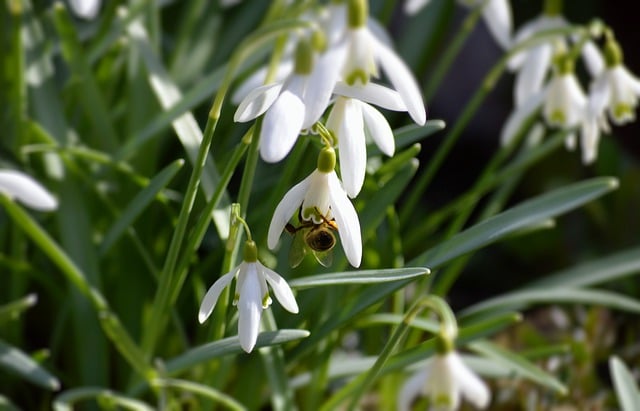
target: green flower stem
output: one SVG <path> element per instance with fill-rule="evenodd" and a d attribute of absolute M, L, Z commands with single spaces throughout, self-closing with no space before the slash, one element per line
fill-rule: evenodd
<path fill-rule="evenodd" d="M 373 366 L 364 376 L 361 383 L 358 384 L 347 409 L 352 410 L 356 409 L 357 405 L 364 394 L 373 383 L 400 341 L 409 329 L 410 325 L 414 318 L 418 315 L 425 309 L 429 308 L 438 314 L 441 317 L 440 336 L 453 345 L 458 333 L 457 323 L 454 315 L 451 309 L 443 299 L 437 296 L 429 295 L 418 300 L 405 316 L 401 324 L 396 328 L 384 347 Z M 331 405 L 339 405 L 335 403 Z"/>
<path fill-rule="evenodd" d="M 482 4 L 474 9 L 461 24 L 461 29 L 459 29 L 454 37 L 447 47 L 443 56 L 438 60 L 438 64 L 433 72 L 430 76 L 430 79 L 423 90 L 423 96 L 426 101 L 430 101 L 434 96 L 443 79 L 448 72 L 450 68 L 469 36 L 473 31 L 479 20 L 482 15 L 482 12 L 489 0 L 485 0 Z"/>
<path fill-rule="evenodd" d="M 101 324 L 107 336 L 122 355 L 129 363 L 145 380 L 149 381 L 156 377 L 155 371 L 144 359 L 143 353 L 122 325 L 115 313 L 114 314 L 100 291 L 90 285 L 84 274 L 65 253 L 55 241 L 24 210 L 4 195 L 0 195 L 0 202 L 13 220 L 52 261 L 75 287 L 90 301 L 97 313 Z"/>
<path fill-rule="evenodd" d="M 181 288 L 175 277 L 180 274 L 176 270 L 180 250 L 186 231 L 189 219 L 198 190 L 202 173 L 220 115 L 223 102 L 235 75 L 242 62 L 255 50 L 274 38 L 285 32 L 308 25 L 308 23 L 295 20 L 285 20 L 276 23 L 272 26 L 257 30 L 254 34 L 246 38 L 232 57 L 229 63 L 223 80 L 212 104 L 201 143 L 191 176 L 189 180 L 175 230 L 171 240 L 161 275 L 159 280 L 159 284 L 153 304 L 149 322 L 143 337 L 143 347 L 148 356 L 152 356 L 158 339 L 166 326 L 167 319 L 166 312 L 173 304 L 172 296 L 179 295 Z"/>
<path fill-rule="evenodd" d="M 485 77 L 478 89 L 466 105 L 460 117 L 452 129 L 429 162 L 427 169 L 419 177 L 407 200 L 401 210 L 400 214 L 402 226 L 405 227 L 411 223 L 413 213 L 426 189 L 460 136 L 479 108 L 486 97 L 493 89 L 495 84 L 503 72 L 510 58 L 518 52 L 560 35 L 580 34 L 586 29 L 581 26 L 573 26 L 559 29 L 547 30 L 515 46 L 498 61 Z"/>

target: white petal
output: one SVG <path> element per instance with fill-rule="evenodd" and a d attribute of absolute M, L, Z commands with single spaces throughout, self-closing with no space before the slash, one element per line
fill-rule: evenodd
<path fill-rule="evenodd" d="M 549 70 L 553 51 L 551 44 L 542 44 L 532 49 L 527 55 L 526 60 L 521 70 L 516 77 L 514 91 L 514 98 L 516 106 L 520 106 L 525 101 L 532 95 L 540 91 L 546 76 Z"/>
<path fill-rule="evenodd" d="M 51 211 L 56 209 L 58 205 L 57 200 L 38 182 L 31 177 L 21 172 L 13 170 L 4 170 L 0 172 L 0 192 L 23 203 L 25 205 L 36 210 L 43 211 Z"/>
<path fill-rule="evenodd" d="M 279 203 L 276 208 L 269 226 L 268 235 L 268 247 L 273 250 L 276 246 L 280 236 L 286 224 L 298 209 L 300 206 L 309 187 L 312 175 L 311 174 L 288 191 Z"/>
<path fill-rule="evenodd" d="M 600 131 L 597 119 L 591 117 L 583 124 L 581 134 L 582 158 L 583 164 L 587 165 L 592 163 L 596 160 L 598 152 L 598 147 L 600 136 Z"/>
<path fill-rule="evenodd" d="M 284 86 L 280 95 L 273 104 L 264 116 L 261 134 L 260 149 L 260 154 L 264 161 L 269 162 L 277 162 L 283 159 L 289 152 L 295 143 L 301 131 L 305 115 L 305 106 L 300 96 L 299 88 L 303 79 L 293 76 L 289 84 Z"/>
<path fill-rule="evenodd" d="M 605 75 L 601 75 L 593 81 L 590 87 L 589 101 L 588 105 L 591 115 L 598 116 L 604 112 L 610 99 L 611 91 L 606 73 Z"/>
<path fill-rule="evenodd" d="M 512 20 L 512 15 L 508 0 L 490 0 L 486 5 L 483 11 L 483 17 L 490 31 L 500 46 L 504 49 L 509 49 L 511 42 Z"/>
<path fill-rule="evenodd" d="M 264 84 L 268 70 L 268 66 L 263 66 L 248 77 L 237 87 L 232 95 L 231 100 L 232 103 L 238 105 L 248 96 L 251 91 L 264 85 Z M 293 62 L 290 58 L 282 61 L 277 67 L 274 82 L 281 84 L 292 71 L 293 69 Z"/>
<path fill-rule="evenodd" d="M 322 116 L 328 105 L 335 85 L 338 79 L 346 51 L 345 47 L 341 45 L 329 48 L 328 50 L 317 58 L 312 72 L 309 77 L 308 83 L 304 95 L 304 101 L 306 109 L 305 114 L 305 119 L 302 128 L 306 129 L 312 126 Z"/>
<path fill-rule="evenodd" d="M 509 144 L 520 130 L 520 129 L 527 118 L 531 116 L 542 104 L 545 96 L 543 91 L 532 96 L 519 107 L 514 108 L 514 109 L 505 123 L 501 132 L 500 140 L 502 145 L 505 146 Z"/>
<path fill-rule="evenodd" d="M 412 375 L 403 385 L 397 397 L 397 411 L 410 411 L 412 402 L 422 391 L 427 379 L 428 373 L 428 368 Z"/>
<path fill-rule="evenodd" d="M 416 14 L 419 11 L 431 1 L 429 0 L 407 0 L 405 3 L 404 10 L 407 14 L 412 15 Z"/>
<path fill-rule="evenodd" d="M 342 105 L 338 109 L 344 110 L 342 121 L 338 123 L 339 129 L 334 131 L 338 138 L 340 168 L 345 189 L 348 195 L 352 198 L 356 197 L 362 187 L 366 172 L 366 143 L 362 113 L 359 101 L 352 99 L 344 98 L 335 103 Z"/>
<path fill-rule="evenodd" d="M 362 255 L 362 244 L 359 220 L 356 211 L 341 186 L 335 172 L 332 172 L 329 177 L 329 192 L 331 199 L 331 205 L 332 213 L 336 221 L 342 245 L 348 260 L 353 267 L 359 267 Z"/>
<path fill-rule="evenodd" d="M 69 3 L 75 15 L 81 18 L 86 19 L 94 19 L 97 15 L 100 7 L 101 1 L 99 0 L 69 0 Z"/>
<path fill-rule="evenodd" d="M 420 89 L 416 80 L 407 65 L 389 48 L 378 42 L 377 46 L 375 50 L 377 59 L 395 89 L 400 95 L 411 117 L 419 125 L 424 125 L 426 121 L 426 112 Z"/>
<path fill-rule="evenodd" d="M 574 151 L 576 147 L 577 143 L 576 140 L 576 133 L 570 133 L 565 139 L 565 145 L 566 149 L 570 151 Z"/>
<path fill-rule="evenodd" d="M 491 396 L 490 392 L 486 384 L 474 373 L 465 365 L 460 357 L 457 353 L 453 352 L 448 355 L 450 356 L 449 360 L 455 380 L 458 382 L 458 386 L 463 397 L 477 408 L 486 408 L 490 402 Z"/>
<path fill-rule="evenodd" d="M 371 137 L 383 153 L 390 157 L 394 155 L 395 147 L 395 142 L 393 132 L 386 119 L 380 112 L 371 106 L 365 103 L 360 103 L 360 105 L 362 112 L 364 123 Z"/>
<path fill-rule="evenodd" d="M 513 45 L 517 45 L 531 37 L 535 34 L 540 31 L 543 24 L 541 15 L 540 16 L 520 26 L 522 27 L 515 33 L 513 40 Z M 526 49 L 513 55 L 508 62 L 508 68 L 512 71 L 519 70 L 524 62 L 530 49 Z"/>
<path fill-rule="evenodd" d="M 593 42 L 589 40 L 584 45 L 582 49 L 582 57 L 586 67 L 592 77 L 595 78 L 599 76 L 603 72 L 605 68 L 604 60 L 602 54 L 597 46 Z"/>
<path fill-rule="evenodd" d="M 238 305 L 239 314 L 238 327 L 238 332 L 241 346 L 247 353 L 251 352 L 256 342 L 260 326 L 260 321 L 262 310 L 262 299 L 260 283 L 257 271 L 256 264 L 247 264 L 247 268 L 246 277 L 243 283 L 242 289 L 239 291 L 240 297 Z"/>
<path fill-rule="evenodd" d="M 198 318 L 199 323 L 203 323 L 209 317 L 212 312 L 223 289 L 228 286 L 236 274 L 242 266 L 241 264 L 228 273 L 222 276 L 209 288 L 202 301 L 199 309 Z"/>
<path fill-rule="evenodd" d="M 292 291 L 288 284 L 280 275 L 266 267 L 261 265 L 262 274 L 273 290 L 276 297 L 280 304 L 288 311 L 295 314 L 299 312 L 298 306 Z"/>
<path fill-rule="evenodd" d="M 338 82 L 335 87 L 334 92 L 335 94 L 358 99 L 359 100 L 376 105 L 383 108 L 394 111 L 408 111 L 399 93 L 389 88 L 370 82 L 363 86 L 359 84 L 352 86 L 350 86 L 343 82 Z"/>
<path fill-rule="evenodd" d="M 275 83 L 267 85 L 261 86 L 254 89 L 244 98 L 238 107 L 234 115 L 234 122 L 246 122 L 256 118 L 268 110 L 277 98 L 282 88 L 283 83 Z"/>

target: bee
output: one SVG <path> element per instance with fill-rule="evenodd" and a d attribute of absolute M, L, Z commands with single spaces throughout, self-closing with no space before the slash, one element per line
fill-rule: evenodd
<path fill-rule="evenodd" d="M 338 227 L 334 219 L 329 220 L 315 208 L 315 214 L 321 217 L 322 221 L 316 224 L 313 220 L 304 220 L 302 217 L 302 209 L 299 213 L 299 221 L 302 223 L 297 227 L 289 223 L 285 227 L 286 231 L 293 235 L 293 241 L 289 253 L 289 264 L 294 268 L 300 264 L 309 249 L 320 264 L 326 267 L 331 266 L 333 259 L 333 249 L 336 243 L 336 238 L 334 232 L 338 232 Z"/>

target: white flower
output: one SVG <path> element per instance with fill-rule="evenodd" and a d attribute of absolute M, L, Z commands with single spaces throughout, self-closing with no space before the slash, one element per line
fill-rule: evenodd
<path fill-rule="evenodd" d="M 486 408 L 490 401 L 490 391 L 484 382 L 466 366 L 458 354 L 454 350 L 444 354 L 438 354 L 430 359 L 425 369 L 415 374 L 405 382 L 398 396 L 397 411 L 409 411 L 412 401 L 420 394 L 430 397 L 431 409 L 451 411 L 456 410 L 460 404 L 460 397 L 463 397 L 477 408 Z"/>
<path fill-rule="evenodd" d="M 288 221 L 300 208 L 303 220 L 317 224 L 335 219 L 339 235 L 346 257 L 352 266 L 359 267 L 362 255 L 362 246 L 359 219 L 356 212 L 340 182 L 334 170 L 335 164 L 335 153 L 332 148 L 325 148 L 320 154 L 318 160 L 318 167 L 307 177 L 288 191 L 277 206 L 274 212 L 268 231 L 268 248 L 273 249 L 277 246 L 279 238 Z"/>
<path fill-rule="evenodd" d="M 511 42 L 512 20 L 512 14 L 508 0 L 488 0 L 482 12 L 483 18 L 490 32 L 501 47 L 505 49 L 509 48 Z M 415 14 L 430 2 L 430 0 L 407 0 L 405 3 L 405 12 L 411 15 Z M 483 5 L 483 0 L 458 0 L 459 3 L 469 7 L 477 7 Z"/>
<path fill-rule="evenodd" d="M 360 18 L 354 26 L 348 23 L 341 45 L 346 53 L 342 69 L 342 80 L 351 85 L 359 84 L 363 85 L 368 83 L 371 76 L 378 77 L 380 67 L 390 81 L 394 89 L 398 92 L 412 119 L 419 125 L 424 125 L 426 121 L 426 111 L 419 86 L 409 68 L 399 56 L 377 36 L 377 32 L 372 30 L 366 23 L 366 16 Z M 347 18 L 346 22 L 352 19 Z"/>
<path fill-rule="evenodd" d="M 257 251 L 254 241 L 248 241 L 245 245 L 245 257 L 243 262 L 232 270 L 219 278 L 208 290 L 201 303 L 198 315 L 199 322 L 203 323 L 210 316 L 223 289 L 231 283 L 232 279 L 236 277 L 236 287 L 234 303 L 239 308 L 238 332 L 241 347 L 247 352 L 251 352 L 255 345 L 260 327 L 260 321 L 263 310 L 269 307 L 272 301 L 269 295 L 267 284 L 271 286 L 277 299 L 286 310 L 292 313 L 298 313 L 298 307 L 290 287 L 282 277 L 260 263 L 257 259 Z"/>
<path fill-rule="evenodd" d="M 511 71 L 516 73 L 514 96 L 515 105 L 520 106 L 533 95 L 541 90 L 552 65 L 553 55 L 555 50 L 565 51 L 566 47 L 566 42 L 563 36 L 553 36 L 534 46 L 513 55 L 507 64 Z M 569 23 L 560 14 L 544 14 L 523 25 L 514 37 L 513 45 L 517 45 L 544 31 L 568 27 Z M 592 76 L 596 76 L 602 71 L 604 63 L 601 56 L 593 42 L 587 40 L 581 49 L 582 57 L 588 70 Z"/>
<path fill-rule="evenodd" d="M 385 117 L 377 110 L 366 102 L 372 103 L 390 110 L 399 111 L 407 111 L 398 93 L 385 87 L 372 83 L 368 83 L 364 86 L 349 86 L 343 83 L 337 83 L 334 93 L 338 95 L 327 119 L 326 126 L 335 136 L 338 140 L 339 154 L 342 177 L 347 194 L 353 199 L 358 194 L 363 184 L 366 170 L 366 148 L 365 129 L 383 153 L 389 156 L 393 156 L 395 149 L 395 143 L 393 133 Z"/>
<path fill-rule="evenodd" d="M 264 117 L 261 131 L 260 152 L 263 159 L 268 162 L 277 162 L 283 159 L 289 152 L 295 143 L 301 131 L 310 127 L 319 119 L 328 105 L 333 89 L 338 77 L 338 69 L 335 62 L 339 57 L 339 51 L 331 48 L 324 53 L 317 56 L 315 63 L 306 60 L 300 65 L 296 65 L 293 72 L 288 75 L 283 81 L 259 87 L 250 92 L 240 104 L 234 116 L 234 122 L 244 122 L 252 120 L 266 112 Z M 299 47 L 310 47 L 306 42 L 301 42 Z M 311 55 L 309 49 L 296 54 L 308 53 L 308 59 Z"/>
<path fill-rule="evenodd" d="M 94 19 L 97 15 L 101 4 L 101 0 L 69 0 L 69 4 L 74 14 L 81 18 L 89 20 Z"/>
<path fill-rule="evenodd" d="M 36 210 L 45 211 L 51 211 L 56 209 L 58 205 L 57 200 L 39 183 L 29 176 L 21 172 L 12 170 L 2 170 L 0 173 L 0 192 L 13 199 L 15 199 L 23 203 L 27 206 Z"/>

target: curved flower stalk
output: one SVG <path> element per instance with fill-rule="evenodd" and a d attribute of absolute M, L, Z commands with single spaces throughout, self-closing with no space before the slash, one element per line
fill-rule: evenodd
<path fill-rule="evenodd" d="M 477 408 L 482 409 L 487 407 L 492 396 L 486 384 L 471 370 L 467 366 L 455 350 L 444 353 L 439 353 L 430 359 L 424 369 L 416 373 L 405 382 L 398 396 L 397 411 L 409 411 L 412 402 L 417 396 L 422 395 L 430 398 L 431 410 L 453 411 L 459 408 L 462 397 Z"/>
<path fill-rule="evenodd" d="M 424 125 L 426 121 L 426 111 L 418 84 L 410 70 L 401 58 L 388 46 L 376 34 L 367 24 L 368 16 L 367 2 L 363 0 L 352 0 L 348 2 L 346 25 L 341 43 L 344 47 L 346 54 L 342 68 L 342 80 L 350 85 L 364 85 L 368 83 L 371 77 L 379 77 L 379 68 L 388 77 L 393 87 L 399 94 L 414 122 L 420 125 Z"/>
<path fill-rule="evenodd" d="M 407 111 L 398 93 L 385 87 L 372 83 L 368 83 L 364 86 L 349 86 L 344 83 L 338 83 L 334 91 L 337 96 L 326 123 L 326 127 L 338 139 L 339 157 L 342 177 L 347 194 L 352 198 L 356 197 L 362 187 L 366 171 L 366 145 L 365 130 L 384 154 L 388 156 L 393 156 L 395 149 L 395 143 L 393 133 L 385 117 L 368 102 L 393 111 Z"/>
<path fill-rule="evenodd" d="M 362 244 L 359 220 L 356 212 L 340 182 L 334 170 L 336 161 L 334 149 L 326 146 L 319 155 L 317 168 L 306 178 L 289 190 L 276 207 L 268 231 L 268 248 L 273 249 L 277 246 L 279 238 L 287 223 L 299 209 L 302 222 L 321 225 L 323 222 L 335 220 L 341 243 L 349 263 L 355 267 L 359 267 L 362 255 Z"/>
<path fill-rule="evenodd" d="M 633 75 L 624 65 L 622 51 L 613 37 L 612 33 L 608 33 L 604 51 L 606 64 L 606 68 L 593 82 L 590 88 L 587 121 L 585 125 L 583 143 L 585 147 L 583 160 L 587 163 L 593 162 L 597 157 L 597 150 L 601 131 L 610 132 L 610 127 L 607 117 L 616 125 L 622 125 L 635 120 L 635 111 L 640 95 L 640 80 Z"/>
<path fill-rule="evenodd" d="M 95 19 L 99 11 L 101 4 L 101 0 L 69 0 L 69 4 L 74 14 L 79 17 L 83 19 L 90 20 Z"/>
<path fill-rule="evenodd" d="M 482 11 L 482 16 L 490 32 L 498 44 L 504 49 L 508 49 L 511 44 L 511 37 L 513 22 L 511 9 L 508 0 L 487 0 L 485 5 L 483 6 L 484 0 L 458 0 L 458 3 L 468 7 L 484 7 Z M 430 2 L 430 0 L 407 0 L 405 3 L 405 11 L 407 14 L 414 15 Z"/>
<path fill-rule="evenodd" d="M 508 62 L 508 66 L 511 71 L 516 73 L 514 92 L 515 105 L 519 107 L 523 104 L 532 96 L 541 90 L 549 72 L 552 66 L 554 51 L 558 49 L 563 50 L 568 46 L 564 36 L 554 36 L 539 44 L 515 54 Z M 544 31 L 566 27 L 570 25 L 561 14 L 562 8 L 562 0 L 546 0 L 543 14 L 522 26 L 514 35 L 513 44 L 516 45 L 527 40 Z M 586 66 L 592 76 L 596 76 L 603 70 L 603 62 L 593 42 L 587 40 L 582 46 L 581 53 Z"/>
<path fill-rule="evenodd" d="M 290 151 L 302 130 L 308 129 L 318 120 L 327 107 L 338 76 L 335 60 L 339 58 L 340 50 L 330 49 L 314 58 L 311 43 L 302 39 L 298 44 L 294 69 L 283 81 L 259 87 L 250 92 L 239 105 L 234 116 L 235 122 L 247 122 L 265 113 L 261 130 L 260 155 L 266 162 L 277 162 L 283 159 Z"/>
<path fill-rule="evenodd" d="M 237 306 L 239 311 L 238 330 L 240 345 L 249 354 L 255 346 L 260 326 L 262 311 L 270 306 L 272 302 L 267 285 L 271 287 L 277 299 L 286 310 L 295 314 L 299 311 L 295 298 L 288 284 L 280 275 L 261 264 L 257 259 L 257 249 L 254 241 L 248 240 L 245 244 L 243 262 L 228 273 L 224 274 L 209 288 L 202 301 L 199 309 L 198 318 L 200 323 L 205 322 L 212 312 L 223 289 L 230 284 L 232 280 L 236 277 L 236 289 L 233 304 Z"/>
<path fill-rule="evenodd" d="M 0 173 L 0 192 L 11 198 L 16 200 L 33 209 L 41 211 L 52 211 L 57 209 L 58 203 L 56 199 L 39 183 L 29 176 L 21 172 L 13 170 L 2 170 Z"/>

